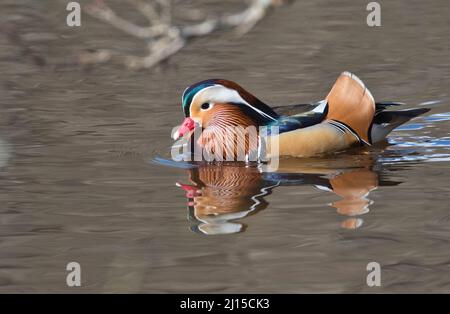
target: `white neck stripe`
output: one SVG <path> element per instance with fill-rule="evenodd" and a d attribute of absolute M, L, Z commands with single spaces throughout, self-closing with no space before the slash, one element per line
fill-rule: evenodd
<path fill-rule="evenodd" d="M 206 98 L 208 102 L 213 102 L 224 103 L 231 102 L 238 103 L 242 103 L 249 107 L 258 113 L 276 122 L 276 119 L 245 101 L 237 91 L 233 89 L 227 88 L 225 86 L 218 84 L 212 86 L 206 87 L 195 94 L 190 104 L 189 108 L 189 112 L 191 111 L 191 107 L 197 98 L 204 97 Z"/>

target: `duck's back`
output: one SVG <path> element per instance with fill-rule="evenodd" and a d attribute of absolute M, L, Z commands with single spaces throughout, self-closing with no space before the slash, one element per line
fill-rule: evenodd
<path fill-rule="evenodd" d="M 310 114 L 287 117 L 281 120 L 279 124 L 280 128 L 279 134 L 270 136 L 267 142 L 267 151 L 269 155 L 304 157 L 341 150 L 357 144 L 371 143 L 370 131 L 375 111 L 375 102 L 370 92 L 358 78 L 349 72 L 344 72 L 339 77 L 323 103 L 318 106 L 318 110 L 313 110 Z"/>

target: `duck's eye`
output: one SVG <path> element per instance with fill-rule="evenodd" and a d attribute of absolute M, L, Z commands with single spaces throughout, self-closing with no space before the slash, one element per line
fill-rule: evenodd
<path fill-rule="evenodd" d="M 201 109 L 204 110 L 206 110 L 210 108 L 210 104 L 208 103 L 204 103 L 201 105 Z"/>

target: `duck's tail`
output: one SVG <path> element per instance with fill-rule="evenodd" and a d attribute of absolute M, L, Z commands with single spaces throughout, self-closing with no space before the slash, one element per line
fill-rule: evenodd
<path fill-rule="evenodd" d="M 410 109 L 395 111 L 381 111 L 377 112 L 375 116 L 373 120 L 371 131 L 371 138 L 373 143 L 383 141 L 390 132 L 399 126 L 407 122 L 413 118 L 423 114 L 429 111 L 429 108 L 419 108 L 415 109 Z M 377 111 L 379 110 L 379 104 L 377 104 Z M 381 103 L 380 105 L 387 104 L 389 103 Z M 392 105 L 390 102 L 388 106 Z"/>
<path fill-rule="evenodd" d="M 355 134 L 361 142 L 369 145 L 384 140 L 387 135 L 395 128 L 405 123 L 413 118 L 429 111 L 429 108 L 410 109 L 397 111 L 384 111 L 387 107 L 402 105 L 404 103 L 392 102 L 381 102 L 375 103 L 373 96 L 361 80 L 355 75 L 349 72 L 343 72 L 338 78 L 326 98 L 327 102 L 327 106 L 326 119 L 336 121 L 343 124 Z"/>
<path fill-rule="evenodd" d="M 376 111 L 375 101 L 373 97 L 362 81 L 355 75 L 349 72 L 343 72 L 338 78 L 326 98 L 328 106 L 327 107 L 326 119 L 341 123 L 356 135 L 360 141 L 369 145 L 372 143 L 371 138 L 371 129 L 372 121 Z"/>

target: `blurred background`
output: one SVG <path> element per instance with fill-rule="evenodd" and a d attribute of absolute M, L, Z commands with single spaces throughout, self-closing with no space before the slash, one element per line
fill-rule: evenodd
<path fill-rule="evenodd" d="M 450 223 L 448 175 L 449 163 L 450 11 L 448 1 L 381 1 L 381 27 L 367 26 L 367 1 L 190 1 L 154 2 L 159 25 L 167 25 L 156 38 L 135 35 L 125 20 L 147 30 L 152 14 L 136 1 L 81 1 L 81 27 L 69 27 L 66 23 L 68 1 L 44 0 L 3 0 L 0 5 L 0 250 L 0 292 L 372 292 L 450 292 Z M 263 178 L 248 170 L 229 168 L 217 170 L 219 176 L 254 178 L 241 186 L 224 183 L 235 207 L 224 210 L 212 198 L 198 201 L 174 183 L 181 182 L 215 191 L 224 187 L 200 171 L 163 166 L 154 162 L 156 156 L 168 158 L 172 142 L 169 132 L 182 121 L 181 94 L 188 85 L 207 78 L 224 78 L 236 81 L 268 104 L 281 105 L 322 100 L 341 71 L 354 71 L 367 85 L 376 99 L 406 102 L 406 108 L 425 106 L 433 110 L 393 133 L 387 146 L 324 158 L 294 162 L 300 176 L 293 181 L 276 178 Z M 82 287 L 66 287 L 66 265 L 73 260 L 82 265 Z M 374 260 L 382 266 L 382 287 L 371 288 L 366 285 L 366 265 Z M 177 26 L 202 25 L 191 30 Z M 318 187 L 332 187 L 333 192 Z"/>

